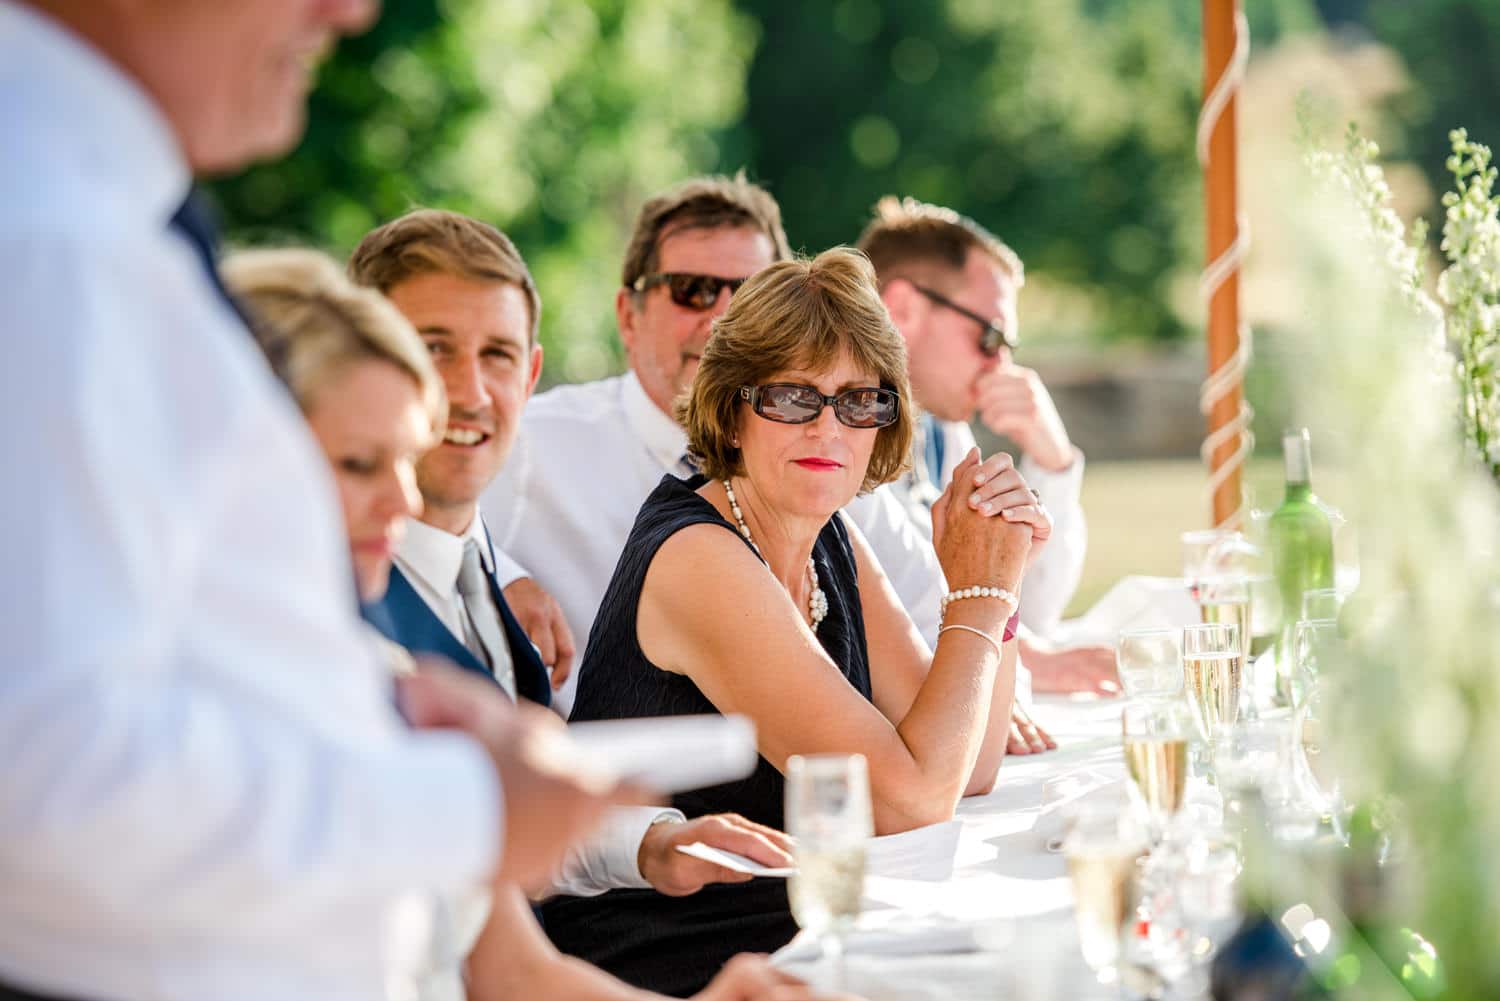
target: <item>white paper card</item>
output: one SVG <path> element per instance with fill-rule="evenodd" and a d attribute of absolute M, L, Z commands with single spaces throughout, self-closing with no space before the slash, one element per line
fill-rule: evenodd
<path fill-rule="evenodd" d="M 676 846 L 679 852 L 720 865 L 730 870 L 755 876 L 786 878 L 795 873 L 795 867 L 767 867 L 745 856 L 698 842 Z"/>

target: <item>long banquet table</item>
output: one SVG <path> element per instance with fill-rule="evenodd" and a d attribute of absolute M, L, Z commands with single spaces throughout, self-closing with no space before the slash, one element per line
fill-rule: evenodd
<path fill-rule="evenodd" d="M 1073 916 L 1071 889 L 1063 856 L 1046 844 L 1060 834 L 1065 801 L 1122 795 L 1125 776 L 1119 737 L 1120 700 L 1073 701 L 1040 696 L 1033 714 L 1059 741 L 1059 749 L 1041 755 L 1006 758 L 992 793 L 962 801 L 952 827 L 904 835 L 896 853 L 872 853 L 863 917 L 849 941 L 846 988 L 872 1001 L 959 999 L 1019 1001 L 1117 999 L 1118 988 L 1099 985 L 1081 957 Z M 814 946 L 800 938 L 776 956 L 781 966 L 819 985 L 829 986 L 833 967 L 814 955 Z"/>

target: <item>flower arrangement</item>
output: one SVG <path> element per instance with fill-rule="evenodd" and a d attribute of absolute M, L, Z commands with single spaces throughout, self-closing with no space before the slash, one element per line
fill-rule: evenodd
<path fill-rule="evenodd" d="M 1350 936 L 1367 946 L 1366 960 L 1338 985 L 1337 997 L 1478 1000 L 1500 997 L 1500 954 L 1493 942 L 1495 900 L 1500 900 L 1500 799 L 1493 795 L 1493 776 L 1500 763 L 1500 496 L 1496 488 L 1497 295 L 1500 291 L 1500 238 L 1489 153 L 1456 132 L 1453 170 L 1460 187 L 1448 199 L 1442 247 L 1448 262 L 1438 289 L 1445 310 L 1424 290 L 1421 239 L 1408 243 L 1377 162 L 1378 148 L 1351 129 L 1341 153 L 1310 153 L 1306 160 L 1322 186 L 1314 192 L 1288 178 L 1285 206 L 1297 238 L 1297 296 L 1307 333 L 1283 374 L 1313 424 L 1347 443 L 1343 470 L 1355 488 L 1350 513 L 1360 529 L 1361 573 L 1345 658 L 1332 666 L 1329 741 L 1351 797 L 1393 796 L 1405 815 L 1404 892 L 1384 920 L 1397 935 Z M 1400 946 L 1418 940 L 1427 952 Z"/>
<path fill-rule="evenodd" d="M 1449 310 L 1449 328 L 1458 365 L 1465 436 L 1475 457 L 1500 481 L 1500 307 L 1495 301 L 1500 292 L 1500 220 L 1494 188 L 1496 176 L 1489 147 L 1470 141 L 1464 128 L 1450 132 L 1453 153 L 1446 162 L 1457 187 L 1444 195 L 1445 219 L 1441 246 L 1450 264 L 1439 278 L 1438 291 Z"/>
<path fill-rule="evenodd" d="M 1440 304 L 1426 291 L 1426 223 L 1418 219 L 1408 240 L 1405 227 L 1392 205 L 1392 195 L 1379 162 L 1379 147 L 1350 123 L 1341 153 L 1310 146 L 1305 161 L 1316 179 L 1343 192 L 1355 207 L 1372 265 L 1385 276 L 1413 318 L 1427 357 L 1426 369 L 1438 382 L 1451 383 L 1456 390 L 1455 413 L 1471 456 L 1500 481 L 1500 303 L 1500 199 L 1493 190 L 1497 173 L 1488 147 L 1471 141 L 1463 128 L 1450 133 L 1453 151 L 1447 164 L 1457 187 L 1443 196 L 1445 215 L 1441 247 L 1448 264 L 1436 283 Z M 1309 131 L 1304 117 L 1304 142 Z"/>

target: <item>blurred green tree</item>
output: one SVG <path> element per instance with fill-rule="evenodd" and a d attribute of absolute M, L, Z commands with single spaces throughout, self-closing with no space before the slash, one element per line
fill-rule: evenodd
<path fill-rule="evenodd" d="M 1116 0 L 948 0 L 925 4 L 872 0 L 809 4 L 791 0 L 741 0 L 761 22 L 763 38 L 749 77 L 749 112 L 725 144 L 724 166 L 748 162 L 781 200 L 792 241 L 810 250 L 854 240 L 879 196 L 896 192 L 951 206 L 983 222 L 1015 247 L 1044 284 L 1074 289 L 1089 303 L 1081 330 L 1030 332 L 1171 340 L 1189 329 L 1173 309 L 1173 287 L 1201 261 L 1201 188 L 1193 145 L 1202 74 L 1198 0 L 1123 3 Z M 1320 24 L 1307 0 L 1276 0 L 1248 7 L 1256 45 Z"/>
<path fill-rule="evenodd" d="M 325 66 L 311 103 L 308 137 L 290 157 L 214 185 L 232 240 L 256 243 L 301 241 L 346 254 L 368 229 L 418 204 L 475 214 L 503 228 L 524 252 L 542 291 L 546 377 L 550 382 L 593 378 L 619 366 L 612 307 L 626 232 L 643 197 L 683 176 L 710 168 L 720 157 L 713 136 L 731 125 L 743 110 L 743 79 L 756 41 L 755 24 L 723 0 L 539 0 L 501 4 L 478 0 L 408 0 L 390 5 L 369 34 L 346 42 Z"/>
<path fill-rule="evenodd" d="M 1417 4 L 1406 0 L 1366 0 L 1363 13 L 1366 25 L 1378 40 L 1396 49 L 1403 57 L 1413 85 L 1393 101 L 1391 110 L 1403 127 L 1405 145 L 1386 150 L 1390 156 L 1411 158 L 1419 164 L 1433 189 L 1440 192 L 1452 188 L 1452 177 L 1445 165 L 1451 151 L 1447 135 L 1452 128 L 1466 127 L 1475 141 L 1494 146 L 1500 145 L 1500 108 L 1494 98 L 1500 90 L 1500 3 L 1495 0 L 1425 0 Z M 1434 234 L 1441 228 L 1439 219 L 1434 221 Z"/>

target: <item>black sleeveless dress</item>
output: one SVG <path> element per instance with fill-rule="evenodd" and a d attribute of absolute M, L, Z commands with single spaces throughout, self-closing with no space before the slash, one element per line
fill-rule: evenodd
<path fill-rule="evenodd" d="M 774 952 L 798 931 L 789 910 L 785 880 L 758 878 L 743 884 L 713 884 L 688 897 L 669 897 L 652 890 L 616 890 L 591 898 L 555 897 L 541 906 L 544 927 L 560 951 L 582 958 L 637 987 L 681 998 L 702 989 L 729 958 L 742 951 Z M 571 720 L 587 720 L 711 713 L 718 712 L 689 678 L 661 670 L 647 660 L 636 640 L 637 609 L 645 575 L 660 546 L 678 530 L 704 522 L 740 533 L 695 491 L 706 481 L 701 475 L 685 481 L 667 475 L 643 504 L 604 597 L 587 644 Z M 871 694 L 866 642 L 853 553 L 843 521 L 835 516 L 821 531 L 812 551 L 829 609 L 817 632 L 823 647 L 855 689 L 868 700 Z M 749 778 L 676 796 L 672 803 L 689 817 L 732 811 L 779 830 L 783 827 L 783 776 L 762 757 Z"/>

